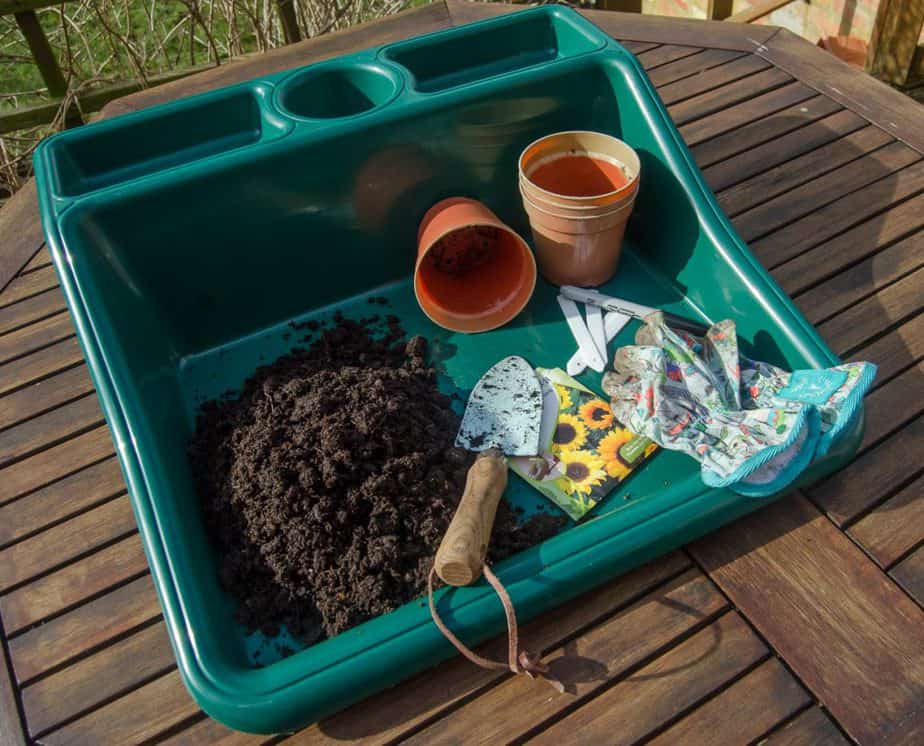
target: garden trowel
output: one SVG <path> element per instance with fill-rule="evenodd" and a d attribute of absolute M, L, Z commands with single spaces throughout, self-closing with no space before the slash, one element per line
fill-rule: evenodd
<path fill-rule="evenodd" d="M 468 472 L 464 493 L 437 553 L 435 564 L 437 573 L 445 583 L 456 586 L 467 585 L 477 579 L 481 574 L 497 507 L 507 482 L 506 456 L 536 456 L 540 449 L 540 431 L 543 408 L 543 394 L 539 378 L 528 362 L 521 357 L 511 356 L 501 360 L 484 374 L 471 393 L 456 440 L 456 446 L 478 452 L 478 457 Z"/>

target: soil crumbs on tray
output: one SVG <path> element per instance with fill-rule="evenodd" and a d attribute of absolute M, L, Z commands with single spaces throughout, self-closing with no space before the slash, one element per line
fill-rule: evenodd
<path fill-rule="evenodd" d="M 417 336 L 406 342 L 396 317 L 367 317 L 358 322 L 340 316 L 310 345 L 257 370 L 238 396 L 211 401 L 202 406 L 189 452 L 208 532 L 220 553 L 220 583 L 240 602 L 238 621 L 273 636 L 284 623 L 291 634 L 308 645 L 390 611 L 422 594 L 435 552 L 461 497 L 472 455 L 453 446 L 460 419 L 450 407 L 451 399 L 437 390 L 435 369 L 426 363 L 427 341 Z M 493 530 L 489 557 L 496 562 L 556 534 L 566 519 L 540 513 L 519 525 L 513 510 L 502 499 Z"/>

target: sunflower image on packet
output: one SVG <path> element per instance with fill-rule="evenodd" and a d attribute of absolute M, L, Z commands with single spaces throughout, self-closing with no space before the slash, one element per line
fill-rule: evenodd
<path fill-rule="evenodd" d="M 511 468 L 532 486 L 561 508 L 573 520 L 578 521 L 657 449 L 657 444 L 647 438 L 631 433 L 616 420 L 608 402 L 559 369 L 537 368 L 543 393 L 543 416 L 540 436 L 541 452 L 537 457 L 515 457 L 508 459 Z"/>

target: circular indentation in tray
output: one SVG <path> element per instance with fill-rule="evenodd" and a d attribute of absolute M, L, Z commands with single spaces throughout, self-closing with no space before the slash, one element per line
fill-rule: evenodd
<path fill-rule="evenodd" d="M 327 119 L 353 116 L 367 112 L 390 102 L 400 90 L 400 77 L 394 72 L 382 66 L 372 64 L 317 65 L 295 74 L 282 83 L 278 96 L 278 104 L 283 111 L 298 118 L 315 119 Z"/>

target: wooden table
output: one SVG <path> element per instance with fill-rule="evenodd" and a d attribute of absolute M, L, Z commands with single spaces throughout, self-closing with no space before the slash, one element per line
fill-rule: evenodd
<path fill-rule="evenodd" d="M 628 46 L 647 68 L 708 181 L 744 239 L 834 350 L 846 359 L 869 360 L 880 365 L 860 455 L 846 470 L 528 624 L 523 637 L 551 658 L 568 655 L 576 666 L 576 693 L 560 696 L 541 684 L 488 672 L 457 659 L 294 736 L 289 743 L 312 744 L 342 740 L 440 742 L 743 743 L 767 737 L 772 744 L 924 743 L 924 361 L 924 109 L 781 29 L 592 12 L 587 16 Z M 267 739 L 232 733 L 200 713 L 180 681 L 116 459 L 37 221 L 34 187 L 29 186 L 0 213 L 0 492 L 0 609 L 3 643 L 0 670 L 0 744 L 39 743 L 120 744 L 148 740 L 176 743 L 258 743 Z M 511 10 L 509 7 L 440 3 L 353 30 L 290 46 L 120 100 L 107 107 L 110 115 L 322 58 Z"/>

